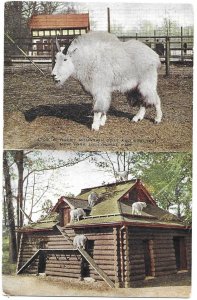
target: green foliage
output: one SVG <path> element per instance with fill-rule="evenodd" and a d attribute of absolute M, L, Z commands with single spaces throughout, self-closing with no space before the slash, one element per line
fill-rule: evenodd
<path fill-rule="evenodd" d="M 130 175 L 133 178 L 141 178 L 150 192 L 155 198 L 159 206 L 166 210 L 175 209 L 175 213 L 180 219 L 182 216 L 188 225 L 191 221 L 191 210 L 192 188 L 192 157 L 190 153 L 142 153 L 138 152 L 134 153 L 128 152 L 118 152 L 114 153 L 97 153 L 93 162 L 100 168 L 114 175 L 116 171 L 128 170 Z"/>
<path fill-rule="evenodd" d="M 177 215 L 179 217 L 183 216 L 187 222 L 191 222 L 191 210 L 192 188 L 192 157 L 190 153 L 149 153 L 149 165 L 144 168 L 142 163 L 141 169 L 143 170 L 141 177 L 143 181 L 147 184 L 150 191 L 156 199 L 158 203 L 162 208 L 167 209 L 174 207 L 176 207 Z"/>
<path fill-rule="evenodd" d="M 2 273 L 5 274 L 14 274 L 16 271 L 16 264 L 11 264 L 9 260 L 9 240 L 8 233 L 4 233 L 3 235 L 2 242 Z"/>

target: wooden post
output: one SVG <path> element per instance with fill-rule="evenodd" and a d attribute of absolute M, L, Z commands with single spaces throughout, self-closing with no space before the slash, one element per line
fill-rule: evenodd
<path fill-rule="evenodd" d="M 154 50 L 156 47 L 156 30 L 154 30 Z"/>
<path fill-rule="evenodd" d="M 110 8 L 107 8 L 107 16 L 108 30 L 109 34 L 111 32 L 110 23 Z"/>
<path fill-rule="evenodd" d="M 52 70 L 54 68 L 55 64 L 55 55 L 54 42 L 52 38 L 51 43 L 51 52 L 52 66 Z"/>
<path fill-rule="evenodd" d="M 118 230 L 117 228 L 113 228 L 114 244 L 114 263 L 115 279 L 115 286 L 116 288 L 120 288 L 121 287 L 120 272 L 120 259 L 119 242 Z"/>
<path fill-rule="evenodd" d="M 183 27 L 181 27 L 181 61 L 182 63 L 184 59 L 183 50 Z"/>
<path fill-rule="evenodd" d="M 166 70 L 166 76 L 169 76 L 170 72 L 170 39 L 167 35 L 166 40 L 165 58 Z"/>
<path fill-rule="evenodd" d="M 128 227 L 126 227 L 125 232 L 125 247 L 126 245 L 125 256 L 126 261 L 125 264 L 126 269 L 125 280 L 125 288 L 127 288 L 131 287 L 130 278 L 130 268 L 129 253 L 129 239 L 128 241 L 129 234 Z"/>

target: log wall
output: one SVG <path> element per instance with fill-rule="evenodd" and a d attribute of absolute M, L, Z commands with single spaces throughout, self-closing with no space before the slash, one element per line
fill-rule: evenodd
<path fill-rule="evenodd" d="M 132 286 L 137 281 L 141 281 L 145 280 L 146 276 L 145 271 L 145 261 L 144 254 L 143 241 L 149 241 L 149 246 L 151 265 L 151 276 L 155 277 L 176 274 L 178 270 L 176 264 L 175 251 L 173 241 L 173 237 L 183 237 L 185 238 L 187 262 L 187 268 L 189 272 L 191 269 L 191 236 L 189 232 L 184 230 L 166 229 L 157 229 L 137 228 L 129 227 L 128 231 L 124 233 L 124 247 L 129 249 L 128 252 L 128 256 L 124 259 L 128 262 L 124 271 L 128 275 L 126 279 L 126 286 Z"/>
<path fill-rule="evenodd" d="M 94 246 L 91 255 L 95 262 L 109 277 L 113 281 L 117 287 L 129 287 L 144 281 L 146 277 L 145 270 L 145 265 L 143 241 L 149 239 L 149 246 L 151 261 L 151 275 L 155 277 L 176 274 L 177 270 L 174 246 L 173 241 L 173 237 L 185 237 L 187 265 L 187 269 L 191 271 L 191 233 L 185 230 L 127 227 L 123 227 L 114 228 L 110 227 L 75 229 L 76 230 L 66 228 L 66 232 L 72 240 L 76 234 L 85 234 L 89 241 L 94 241 Z M 22 238 L 20 255 L 18 261 L 18 269 L 20 269 L 40 247 L 40 242 L 44 243 L 46 249 L 73 249 L 72 244 L 62 236 L 58 230 L 54 230 L 53 232 L 24 234 Z M 70 278 L 82 278 L 83 260 L 80 254 L 75 255 L 51 254 L 47 255 L 45 275 L 72 277 Z M 38 271 L 38 258 L 25 270 L 25 273 L 36 274 Z M 96 280 L 103 280 L 93 268 L 89 265 L 89 275 Z"/>
<path fill-rule="evenodd" d="M 110 227 L 110 228 L 105 227 L 101 228 L 81 229 L 75 230 L 75 234 L 83 234 L 87 237 L 89 241 L 94 241 L 94 245 L 93 252 L 92 254 L 89 253 L 92 257 L 97 265 L 108 275 L 110 279 L 114 282 L 118 281 L 117 276 L 118 269 L 117 262 L 117 255 L 116 251 L 117 247 L 116 240 L 116 232 Z M 102 280 L 102 279 L 96 271 L 90 266 L 89 265 L 90 271 L 90 276 L 96 280 Z"/>
<path fill-rule="evenodd" d="M 41 241 L 45 243 L 45 249 L 63 249 L 61 248 L 69 249 L 73 249 L 72 243 L 68 242 L 59 232 L 55 231 L 51 233 L 50 232 L 41 234 L 24 234 L 23 237 L 18 265 L 18 270 L 22 267 L 40 247 L 40 243 Z M 81 278 L 81 261 L 82 263 L 81 255 L 74 255 L 76 254 L 69 255 L 59 254 L 47 254 L 46 265 L 45 271 L 46 275 L 58 276 L 62 276 L 76 278 Z M 25 273 L 36 274 L 38 273 L 38 263 L 39 259 L 37 258 L 25 271 Z"/>

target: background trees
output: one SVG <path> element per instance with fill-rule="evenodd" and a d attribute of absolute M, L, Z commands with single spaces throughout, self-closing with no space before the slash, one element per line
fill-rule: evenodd
<path fill-rule="evenodd" d="M 20 237 L 19 233 L 16 234 L 16 230 L 32 220 L 33 214 L 42 215 L 49 211 L 52 205 L 51 199 L 45 197 L 47 193 L 55 194 L 53 190 L 55 180 L 53 172 L 58 169 L 73 166 L 87 159 L 92 154 L 86 153 L 73 153 L 70 158 L 66 157 L 65 159 L 61 158 L 58 159 L 54 157 L 46 151 L 43 152 L 39 151 L 22 151 L 24 150 L 14 151 L 4 151 L 3 158 L 4 184 L 4 218 L 3 216 L 4 224 L 8 228 L 10 239 L 10 258 L 12 262 L 16 262 L 17 253 L 17 249 L 19 245 Z"/>
<path fill-rule="evenodd" d="M 54 156 L 52 151 L 13 151 L 4 151 L 3 158 L 4 182 L 4 207 L 3 211 L 4 233 L 8 228 L 10 244 L 10 258 L 11 262 L 15 262 L 17 257 L 17 250 L 20 238 L 20 234 L 15 234 L 17 229 L 30 222 L 48 214 L 50 209 L 61 195 L 62 181 L 65 189 L 69 183 L 68 175 L 74 178 L 77 186 L 76 177 L 76 167 L 74 172 L 72 171 L 73 167 L 83 163 L 83 169 L 79 171 L 81 176 L 87 173 L 85 181 L 87 184 L 85 187 L 95 186 L 94 176 L 98 176 L 98 181 L 97 185 L 104 183 L 113 182 L 117 179 L 117 172 L 128 171 L 128 179 L 140 178 L 144 183 L 155 199 L 159 206 L 174 213 L 188 224 L 191 223 L 192 176 L 192 157 L 190 153 L 167 153 L 113 152 L 92 152 L 79 153 L 59 152 L 58 156 Z M 56 174 L 57 170 L 61 170 L 57 178 Z M 72 194 L 72 189 L 67 192 Z"/>
<path fill-rule="evenodd" d="M 192 188 L 192 157 L 190 153 L 143 153 L 119 152 L 109 153 L 105 152 L 103 153 L 98 153 L 93 157 L 91 159 L 99 168 L 104 170 L 104 172 L 109 172 L 115 179 L 117 172 L 126 170 L 129 174 L 129 178 L 141 178 L 146 185 L 148 189 L 156 199 L 158 205 L 164 209 L 169 210 L 174 213 L 180 218 L 184 218 L 185 222 L 190 223 L 191 221 L 191 210 Z"/>

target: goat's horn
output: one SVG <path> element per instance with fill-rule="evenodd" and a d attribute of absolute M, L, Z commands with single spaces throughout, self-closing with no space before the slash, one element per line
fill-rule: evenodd
<path fill-rule="evenodd" d="M 57 36 L 56 38 L 56 42 L 57 50 L 60 52 L 61 51 L 59 42 L 58 41 Z"/>

